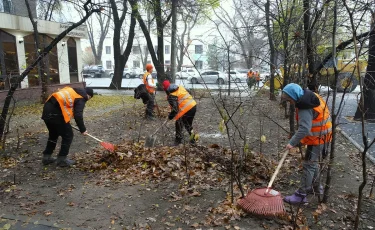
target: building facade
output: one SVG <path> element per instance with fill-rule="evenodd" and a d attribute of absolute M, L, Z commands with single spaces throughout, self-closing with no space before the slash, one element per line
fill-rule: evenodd
<path fill-rule="evenodd" d="M 0 81 L 4 82 L 0 86 L 0 90 L 7 88 L 7 83 L 12 76 L 16 76 L 23 72 L 37 57 L 33 32 L 33 28 L 27 13 L 27 9 L 23 0 L 0 0 L 0 55 Z M 85 26 L 80 26 L 72 31 L 55 46 L 44 59 L 44 71 L 47 76 L 47 84 L 51 85 L 62 84 L 69 84 L 83 81 L 80 73 L 82 72 L 82 58 L 81 39 L 87 37 L 87 30 Z M 55 37 L 71 25 L 68 24 L 46 21 L 37 19 L 39 38 L 40 43 L 44 46 L 48 46 Z M 40 77 L 36 66 L 21 83 L 21 88 L 36 87 L 41 86 Z M 29 0 L 31 9 L 35 19 L 36 5 L 35 0 Z"/>
<path fill-rule="evenodd" d="M 208 45 L 202 40 L 197 38 L 194 38 L 189 41 L 189 45 L 184 52 L 183 61 L 183 67 L 192 67 L 195 65 L 198 69 L 202 69 L 207 68 L 207 58 L 206 54 Z M 125 67 L 132 68 L 138 68 L 145 69 L 145 64 L 149 63 L 153 64 L 151 56 L 148 51 L 146 40 L 142 36 L 134 38 L 132 50 Z M 102 65 L 108 70 L 112 70 L 114 66 L 113 47 L 113 38 L 109 36 L 104 40 L 102 57 L 101 59 Z M 165 36 L 164 39 L 164 64 L 167 70 L 171 63 L 171 37 Z M 153 42 L 155 53 L 158 47 L 157 39 L 156 35 L 151 35 L 151 40 Z M 139 30 L 135 34 L 143 35 L 143 31 Z M 145 55 L 147 55 L 147 63 L 143 63 L 145 58 Z M 179 55 L 179 50 L 177 50 L 177 55 Z"/>

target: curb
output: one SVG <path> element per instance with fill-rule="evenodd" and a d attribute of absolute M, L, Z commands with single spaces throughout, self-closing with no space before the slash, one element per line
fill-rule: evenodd
<path fill-rule="evenodd" d="M 11 221 L 16 221 L 22 224 L 20 226 L 16 226 L 15 225 L 16 229 L 20 229 L 16 227 L 21 227 L 22 225 L 22 229 L 45 229 L 47 228 L 51 230 L 52 229 L 73 229 L 82 230 L 82 228 L 73 227 L 75 228 L 63 226 L 59 224 L 48 221 L 37 219 L 31 218 L 27 216 L 21 216 L 2 213 L 4 214 L 0 214 L 0 219 Z M 10 229 L 15 229 L 11 227 Z"/>
<path fill-rule="evenodd" d="M 356 148 L 362 152 L 364 151 L 364 148 L 359 144 L 351 137 L 344 131 L 341 128 L 337 128 L 337 130 L 339 130 L 341 134 L 349 140 Z M 372 156 L 367 152 L 366 151 L 366 155 L 369 160 L 374 164 L 375 164 L 375 158 Z"/>

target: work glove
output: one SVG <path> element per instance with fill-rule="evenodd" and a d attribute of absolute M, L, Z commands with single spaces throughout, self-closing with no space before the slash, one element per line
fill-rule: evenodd
<path fill-rule="evenodd" d="M 169 113 L 168 118 L 170 120 L 171 120 L 175 117 L 170 114 L 172 113 Z"/>

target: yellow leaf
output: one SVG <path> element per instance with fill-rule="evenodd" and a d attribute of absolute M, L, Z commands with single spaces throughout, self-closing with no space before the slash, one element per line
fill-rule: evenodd
<path fill-rule="evenodd" d="M 266 141 L 266 137 L 267 136 L 263 135 L 261 137 L 261 142 L 265 143 Z"/>
<path fill-rule="evenodd" d="M 8 230 L 10 229 L 11 225 L 8 223 L 4 225 L 1 229 Z"/>

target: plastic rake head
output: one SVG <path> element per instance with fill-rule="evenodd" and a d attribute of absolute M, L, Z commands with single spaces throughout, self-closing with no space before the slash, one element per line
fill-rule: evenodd
<path fill-rule="evenodd" d="M 259 188 L 261 189 L 256 189 L 250 192 L 243 198 L 238 201 L 238 205 L 245 211 L 256 215 L 269 217 L 276 216 L 280 216 L 285 213 L 285 209 L 283 200 L 279 192 L 271 189 L 266 193 L 267 188 Z"/>
<path fill-rule="evenodd" d="M 100 144 L 107 150 L 111 152 L 114 152 L 114 148 L 115 149 L 113 144 L 106 142 L 101 142 Z"/>

